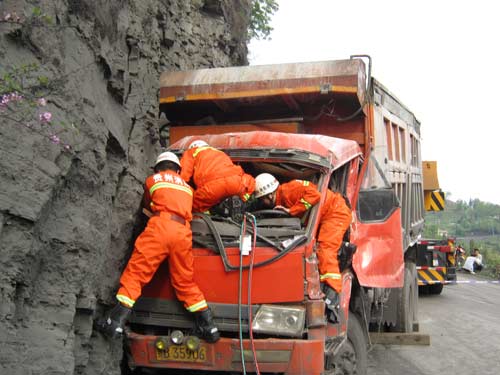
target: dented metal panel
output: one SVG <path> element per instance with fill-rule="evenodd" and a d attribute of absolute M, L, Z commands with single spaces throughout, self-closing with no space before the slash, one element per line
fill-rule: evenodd
<path fill-rule="evenodd" d="M 196 139 L 202 139 L 214 147 L 226 150 L 233 149 L 270 148 L 286 150 L 289 149 L 295 149 L 307 151 L 330 160 L 334 167 L 340 166 L 362 154 L 359 145 L 354 141 L 320 135 L 298 134 L 258 131 L 251 132 L 218 134 L 185 137 L 172 145 L 169 149 L 186 149 L 191 142 Z M 311 164 L 319 163 L 320 160 L 314 160 L 315 155 L 311 155 Z"/>

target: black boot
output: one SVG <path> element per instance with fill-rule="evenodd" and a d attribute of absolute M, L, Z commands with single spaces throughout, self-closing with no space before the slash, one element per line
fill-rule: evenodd
<path fill-rule="evenodd" d="M 213 320 L 213 316 L 210 308 L 202 311 L 198 311 L 193 313 L 195 318 L 195 335 L 196 335 L 205 340 L 212 343 L 218 341 L 220 338 L 220 334 Z"/>
<path fill-rule="evenodd" d="M 121 303 L 117 303 L 103 318 L 98 319 L 95 324 L 95 328 L 99 331 L 105 335 L 110 338 L 115 338 L 120 336 L 123 334 L 125 323 L 127 319 L 131 312 L 131 309 L 127 307 L 122 305 Z"/>
<path fill-rule="evenodd" d="M 328 284 L 324 284 L 322 289 L 325 296 L 326 311 L 328 319 L 333 323 L 339 323 L 340 297 L 338 293 L 332 288 Z"/>

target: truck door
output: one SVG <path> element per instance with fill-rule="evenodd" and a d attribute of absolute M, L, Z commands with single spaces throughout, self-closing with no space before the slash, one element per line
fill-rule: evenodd
<path fill-rule="evenodd" d="M 355 205 L 355 219 L 351 236 L 351 241 L 357 245 L 357 250 L 353 259 L 353 266 L 361 285 L 375 287 L 403 287 L 404 261 L 401 214 L 401 205 L 396 195 L 378 162 L 372 154 L 362 171 L 363 176 Z"/>

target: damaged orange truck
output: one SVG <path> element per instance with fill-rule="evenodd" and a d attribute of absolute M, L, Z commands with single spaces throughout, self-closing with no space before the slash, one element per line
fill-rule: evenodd
<path fill-rule="evenodd" d="M 282 183 L 295 179 L 307 180 L 317 184 L 323 199 L 303 218 L 287 217 L 277 210 L 260 210 L 244 213 L 236 200 L 228 201 L 226 214 L 196 215 L 192 222 L 196 282 L 202 288 L 222 336 L 217 343 L 209 343 L 192 336 L 193 322 L 176 298 L 168 277 L 168 264 L 161 267 L 135 306 L 126 338 L 129 365 L 134 368 L 163 368 L 236 373 L 330 374 L 366 374 L 369 331 L 376 330 L 411 332 L 418 326 L 416 314 L 417 308 L 416 245 L 422 231 L 424 211 L 420 146 L 420 124 L 413 114 L 390 92 L 371 76 L 371 59 L 367 56 L 353 56 L 347 60 L 319 62 L 222 68 L 163 73 L 160 84 L 160 110 L 169 121 L 169 149 L 181 155 L 192 140 L 201 139 L 226 153 L 254 177 L 263 172 L 271 173 Z M 340 323 L 327 321 L 318 270 L 317 247 L 318 217 L 328 188 L 346 195 L 353 210 L 353 220 L 347 240 L 357 248 L 352 257 L 343 259 Z"/>

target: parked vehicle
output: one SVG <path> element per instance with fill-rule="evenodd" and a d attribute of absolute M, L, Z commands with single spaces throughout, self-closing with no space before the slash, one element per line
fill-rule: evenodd
<path fill-rule="evenodd" d="M 419 240 L 417 248 L 417 269 L 419 290 L 425 292 L 432 294 L 440 294 L 445 284 L 451 283 L 456 281 L 456 276 L 457 260 L 460 260 L 460 256 L 456 257 L 455 239 L 451 238 L 442 238 L 440 239 L 423 239 Z M 445 194 L 441 190 L 439 185 L 436 161 L 423 161 L 422 165 L 424 194 L 424 206 L 426 211 L 442 211 L 445 207 Z"/>
<path fill-rule="evenodd" d="M 295 179 L 313 181 L 321 190 L 322 198 L 304 220 L 285 216 L 276 210 L 255 211 L 248 215 L 230 203 L 227 217 L 200 215 L 192 221 L 196 281 L 209 302 L 222 338 L 213 344 L 197 340 L 191 334 L 193 323 L 177 300 L 169 281 L 167 263 L 162 266 L 135 306 L 127 339 L 130 366 L 214 371 L 298 374 L 366 374 L 369 329 L 389 329 L 410 333 L 417 325 L 417 296 L 416 257 L 417 241 L 422 232 L 424 211 L 420 146 L 420 123 L 402 103 L 371 75 L 371 59 L 367 56 L 354 56 L 347 60 L 305 63 L 206 69 L 162 74 L 160 82 L 160 110 L 169 121 L 170 149 L 180 155 L 194 139 L 200 139 L 225 152 L 248 173 L 254 176 L 263 172 L 271 173 L 282 183 Z M 319 214 L 328 188 L 345 194 L 353 209 L 353 220 L 348 241 L 358 247 L 354 254 L 344 259 L 340 322 L 334 325 L 326 319 L 315 250 Z M 244 233 L 251 236 L 250 255 L 243 255 L 241 237 Z"/>
<path fill-rule="evenodd" d="M 433 294 L 439 294 L 442 292 L 444 285 L 455 282 L 457 277 L 456 273 L 455 252 L 454 239 L 423 239 L 418 242 L 417 251 L 417 269 L 419 290 Z"/>

